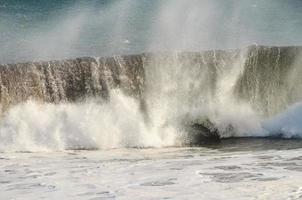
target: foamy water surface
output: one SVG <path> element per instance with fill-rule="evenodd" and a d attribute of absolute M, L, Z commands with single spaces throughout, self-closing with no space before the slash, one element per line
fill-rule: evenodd
<path fill-rule="evenodd" d="M 121 149 L 97 151 L 73 151 L 46 153 L 0 153 L 0 183 L 1 199 L 88 199 L 92 200 L 101 199 L 300 199 L 302 195 L 302 173 L 301 142 L 296 140 L 251 140 L 238 139 L 236 140 L 226 140 L 221 143 L 206 147 L 186 148 L 144 149 Z"/>

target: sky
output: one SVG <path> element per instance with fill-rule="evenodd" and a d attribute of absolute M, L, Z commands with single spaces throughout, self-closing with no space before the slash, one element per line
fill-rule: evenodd
<path fill-rule="evenodd" d="M 231 49 L 245 47 L 252 44 L 282 46 L 297 45 L 302 45 L 302 0 L 296 0 L 164 0 L 36 0 L 0 0 L 0 63 L 4 63 L 47 60 L 69 58 L 85 56 L 103 56 L 121 54 L 132 54 L 146 52 L 171 51 L 198 51 L 212 49 Z"/>

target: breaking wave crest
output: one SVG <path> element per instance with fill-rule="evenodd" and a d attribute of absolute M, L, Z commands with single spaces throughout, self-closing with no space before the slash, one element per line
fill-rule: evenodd
<path fill-rule="evenodd" d="M 4 152 L 27 151 L 45 151 L 86 150 L 135 147 L 136 148 L 177 146 L 188 145 L 187 141 L 192 133 L 180 126 L 180 121 L 163 125 L 157 125 L 146 123 L 144 115 L 139 108 L 139 104 L 135 99 L 127 97 L 119 91 L 112 91 L 111 102 L 105 103 L 101 103 L 94 100 L 85 103 L 75 104 L 62 104 L 58 105 L 50 104 L 43 104 L 33 101 L 29 101 L 12 108 L 2 120 L 0 126 L 0 151 Z M 292 106 L 286 111 L 268 120 L 263 120 L 247 110 L 242 108 L 233 113 L 228 110 L 224 110 L 226 114 L 221 114 L 218 118 L 212 119 L 222 138 L 235 137 L 265 137 L 302 138 L 302 132 L 301 120 L 302 112 L 302 103 Z M 192 110 L 191 117 L 186 118 L 188 123 L 207 115 L 206 110 Z M 204 112 L 197 114 L 193 112 Z"/>
<path fill-rule="evenodd" d="M 153 135 L 144 122 L 143 116 L 135 99 L 127 97 L 117 91 L 113 91 L 110 102 L 106 103 L 99 103 L 93 100 L 89 102 L 77 104 L 62 104 L 58 105 L 50 104 L 43 104 L 31 101 L 21 104 L 12 108 L 2 120 L 0 130 L 0 151 L 59 151 L 69 149 L 84 149 L 88 150 L 95 149 L 99 149 L 129 147 L 159 147 L 174 144 L 174 138 L 162 132 Z"/>
<path fill-rule="evenodd" d="M 83 58 L 61 61 L 7 65 L 0 65 L 0 95 L 2 114 L 0 125 L 0 151 L 61 151 L 69 149 L 101 149 L 139 147 L 159 147 L 197 145 L 209 140 L 234 137 L 265 137 L 302 138 L 302 98 L 301 94 L 302 84 L 300 80 L 301 74 L 301 48 L 293 47 L 261 47 L 253 46 L 243 50 L 225 51 L 209 51 L 197 53 L 147 54 L 106 58 Z"/>

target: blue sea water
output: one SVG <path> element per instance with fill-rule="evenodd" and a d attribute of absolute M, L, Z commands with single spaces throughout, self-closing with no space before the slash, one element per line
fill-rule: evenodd
<path fill-rule="evenodd" d="M 245 1 L 225 0 L 191 0 L 187 1 L 181 0 L 170 0 L 164 1 L 154 0 L 43 0 L 0 0 L 0 62 L 3 63 L 23 61 L 57 59 L 79 56 L 98 56 L 116 54 L 125 54 L 152 51 L 164 51 L 187 50 L 196 51 L 204 49 L 222 49 L 243 47 L 251 44 L 274 45 L 302 45 L 301 33 L 302 29 L 302 1 L 298 0 L 283 1 L 279 0 L 249 0 Z"/>

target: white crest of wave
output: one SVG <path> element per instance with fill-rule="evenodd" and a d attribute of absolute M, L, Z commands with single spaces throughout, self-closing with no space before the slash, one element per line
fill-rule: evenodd
<path fill-rule="evenodd" d="M 152 123 L 146 123 L 145 117 L 140 108 L 139 103 L 134 98 L 128 97 L 118 90 L 111 90 L 111 100 L 105 103 L 92 100 L 83 103 L 49 104 L 41 103 L 34 101 L 29 101 L 11 108 L 1 121 L 0 128 L 0 151 L 4 152 L 27 151 L 62 151 L 70 149 L 102 149 L 136 147 L 161 147 L 181 145 L 186 133 L 182 132 L 179 122 L 178 116 L 185 116 L 185 120 L 198 122 L 198 119 L 208 118 L 215 123 L 223 138 L 234 137 L 254 137 L 281 136 L 285 138 L 302 138 L 302 103 L 298 103 L 279 115 L 268 120 L 262 119 L 251 109 L 249 105 L 236 105 L 225 101 L 221 104 L 217 103 L 211 105 L 207 108 L 203 107 L 188 110 L 188 107 L 181 108 L 174 110 L 174 113 L 166 113 L 165 117 L 164 115 L 153 116 Z M 233 126 L 233 131 L 228 132 L 229 125 Z M 154 107 L 153 112 L 159 111 Z M 172 120 L 171 115 L 176 114 Z"/>
<path fill-rule="evenodd" d="M 0 130 L 0 151 L 60 151 L 68 149 L 101 149 L 131 147 L 155 147 L 168 146 L 174 144 L 175 140 L 174 133 L 165 130 L 154 132 L 145 125 L 142 114 L 140 111 L 138 102 L 132 98 L 128 97 L 117 91 L 111 91 L 111 98 L 109 102 L 105 103 L 98 103 L 94 101 L 79 104 L 61 104 L 57 105 L 51 104 L 41 104 L 31 101 L 13 107 L 1 121 Z"/>

